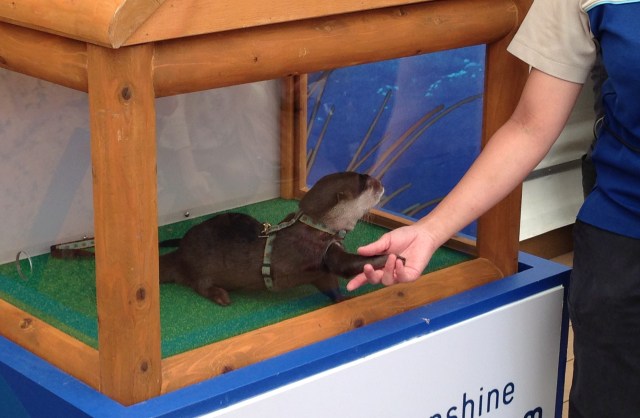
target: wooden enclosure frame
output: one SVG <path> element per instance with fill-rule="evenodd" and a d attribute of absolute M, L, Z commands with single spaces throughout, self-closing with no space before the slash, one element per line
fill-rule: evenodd
<path fill-rule="evenodd" d="M 296 110 L 303 105 L 296 95 L 297 74 L 478 44 L 487 44 L 483 129 L 484 143 L 509 116 L 516 104 L 528 69 L 505 50 L 529 6 L 530 0 L 438 0 L 434 1 L 386 0 L 329 0 L 322 2 L 231 0 L 97 0 L 80 2 L 27 0 L 0 4 L 0 67 L 89 93 L 94 194 L 99 350 L 93 349 L 5 301 L 0 300 L 1 334 L 124 405 L 133 404 L 424 304 L 516 272 L 520 205 L 519 188 L 479 220 L 476 259 L 429 275 L 410 285 L 394 286 L 246 334 L 168 358 L 161 359 L 158 269 L 155 116 L 154 98 L 267 79 L 284 78 L 286 86 L 282 109 L 282 197 L 296 197 L 304 186 L 304 151 L 296 137 Z M 390 227 L 407 221 L 380 216 L 378 220 Z"/>

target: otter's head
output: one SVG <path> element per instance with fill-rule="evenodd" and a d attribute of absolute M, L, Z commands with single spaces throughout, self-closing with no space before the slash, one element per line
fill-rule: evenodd
<path fill-rule="evenodd" d="M 301 211 L 311 217 L 317 222 L 321 222 L 329 228 L 335 230 L 352 230 L 359 219 L 378 203 L 384 192 L 382 184 L 376 179 L 368 175 L 351 172 L 339 172 L 322 177 L 305 195 L 300 202 L 299 206 Z"/>

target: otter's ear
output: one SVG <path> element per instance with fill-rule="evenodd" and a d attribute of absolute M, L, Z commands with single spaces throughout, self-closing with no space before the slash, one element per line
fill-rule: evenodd
<path fill-rule="evenodd" d="M 346 199 L 346 193 L 344 192 L 337 192 L 336 195 L 336 203 L 338 203 Z"/>

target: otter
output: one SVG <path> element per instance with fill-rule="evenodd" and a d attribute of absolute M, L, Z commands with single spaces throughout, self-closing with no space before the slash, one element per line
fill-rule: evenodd
<path fill-rule="evenodd" d="M 351 277 L 361 272 L 365 264 L 371 264 L 376 268 L 381 268 L 387 260 L 387 255 L 367 257 L 346 252 L 342 244 L 343 238 L 369 210 L 379 202 L 384 190 L 380 181 L 368 175 L 351 172 L 341 172 L 324 176 L 300 199 L 298 212 L 287 215 L 280 224 L 273 226 L 262 223 L 250 216 L 239 213 L 227 213 L 218 215 L 191 228 L 178 243 L 178 249 L 160 257 L 160 283 L 172 282 L 190 287 L 196 292 L 224 307 L 232 302 L 227 291 L 240 290 L 258 290 L 267 289 L 276 291 L 310 283 L 336 303 L 346 298 L 339 290 L 339 277 Z"/>

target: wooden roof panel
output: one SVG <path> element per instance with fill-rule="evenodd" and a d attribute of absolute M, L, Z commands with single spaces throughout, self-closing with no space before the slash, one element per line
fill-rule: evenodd
<path fill-rule="evenodd" d="M 167 0 L 124 44 L 128 45 L 198 35 L 223 31 L 326 16 L 423 2 L 432 0 L 340 0 L 268 0 Z"/>
<path fill-rule="evenodd" d="M 105 46 L 117 48 L 150 16 L 151 16 L 165 0 L 93 0 L 89 1 L 53 0 L 17 0 L 0 2 L 0 21 L 8 22 L 13 24 Z"/>
<path fill-rule="evenodd" d="M 298 0 L 146 0 L 16 0 L 0 2 L 0 21 L 113 48 L 123 46 L 225 31 L 230 30 L 334 15 L 430 1 L 433 0 Z"/>

